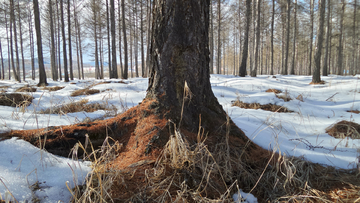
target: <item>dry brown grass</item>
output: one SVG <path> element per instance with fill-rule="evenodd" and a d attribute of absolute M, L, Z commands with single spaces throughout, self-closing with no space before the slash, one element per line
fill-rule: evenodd
<path fill-rule="evenodd" d="M 269 89 L 265 91 L 268 92 L 272 92 L 276 94 L 282 93 L 282 91 L 281 90 L 273 89 Z"/>
<path fill-rule="evenodd" d="M 350 110 L 346 112 L 354 113 L 359 114 L 360 114 L 360 111 L 358 110 Z"/>
<path fill-rule="evenodd" d="M 232 106 L 237 106 L 241 108 L 250 109 L 260 109 L 268 111 L 283 113 L 290 113 L 294 111 L 289 110 L 285 107 L 283 107 L 278 105 L 272 104 L 268 104 L 262 105 L 258 103 L 245 103 L 241 101 L 237 100 L 234 102 L 233 102 Z"/>
<path fill-rule="evenodd" d="M 91 95 L 95 94 L 100 93 L 100 90 L 94 89 L 84 88 L 86 89 L 81 89 L 73 91 L 70 96 L 75 97 L 75 96 L 86 95 Z"/>
<path fill-rule="evenodd" d="M 2 93 L 4 94 L 0 94 L 0 105 L 5 106 L 17 107 L 18 106 L 29 106 L 34 98 L 32 96 L 24 94 L 16 93 Z"/>
<path fill-rule="evenodd" d="M 35 88 L 27 85 L 22 87 L 21 87 L 16 90 L 15 92 L 36 92 L 37 88 Z"/>
<path fill-rule="evenodd" d="M 51 92 L 52 91 L 56 91 L 60 90 L 64 88 L 63 86 L 56 86 L 52 87 L 43 87 L 42 90 L 47 90 Z"/>
<path fill-rule="evenodd" d="M 348 137 L 354 139 L 360 139 L 360 125 L 356 123 L 343 120 L 330 126 L 327 128 L 326 129 L 326 133 L 336 138 L 340 138 L 342 139 Z"/>
<path fill-rule="evenodd" d="M 326 84 L 326 82 L 322 80 L 321 82 L 317 83 L 310 82 L 310 83 L 308 84 L 313 85 Z"/>
<path fill-rule="evenodd" d="M 286 93 L 281 95 L 277 94 L 276 96 L 277 98 L 282 99 L 286 102 L 291 101 L 292 100 L 290 96 Z"/>
<path fill-rule="evenodd" d="M 64 114 L 78 112 L 83 112 L 81 111 L 89 112 L 93 112 L 99 110 L 103 110 L 108 111 L 117 112 L 117 108 L 115 106 L 106 104 L 106 103 L 101 104 L 99 103 L 92 103 L 88 104 L 88 100 L 86 99 L 84 99 L 77 102 L 73 102 L 68 104 L 57 107 L 47 109 L 43 111 L 41 111 L 41 113 L 46 114 Z"/>

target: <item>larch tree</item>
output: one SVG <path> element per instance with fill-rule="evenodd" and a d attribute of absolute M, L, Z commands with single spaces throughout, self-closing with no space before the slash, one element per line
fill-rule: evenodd
<path fill-rule="evenodd" d="M 64 78 L 65 82 L 69 82 L 68 68 L 67 63 L 67 55 L 66 44 L 65 29 L 64 12 L 63 3 L 64 5 L 63 0 L 60 0 L 60 6 L 61 24 L 61 31 L 63 46 L 63 55 L 64 73 Z"/>
<path fill-rule="evenodd" d="M 110 78 L 118 78 L 117 65 L 116 48 L 116 42 L 115 37 L 116 39 L 115 26 L 115 5 L 114 0 L 110 0 L 110 13 L 111 31 L 111 42 L 112 50 L 111 48 L 112 58 L 111 56 L 112 60 L 111 66 L 112 65 L 110 76 Z M 109 65 L 110 67 L 110 64 Z"/>
<path fill-rule="evenodd" d="M 255 53 L 254 68 L 251 72 L 251 77 L 256 77 L 257 73 L 257 69 L 258 69 L 259 62 L 258 58 L 260 50 L 259 51 L 260 45 L 260 24 L 261 26 L 260 22 L 261 4 L 261 0 L 257 0 L 257 16 L 256 23 L 255 40 Z"/>
<path fill-rule="evenodd" d="M 313 39 L 314 31 L 313 33 L 314 27 L 314 0 L 310 0 L 310 36 L 309 53 L 309 63 L 307 71 L 307 75 L 311 75 L 312 66 L 313 50 Z"/>
<path fill-rule="evenodd" d="M 287 23 L 286 30 L 286 40 L 285 55 L 284 68 L 282 72 L 283 75 L 287 75 L 288 73 L 288 65 L 290 42 L 290 30 L 291 8 L 291 0 L 287 0 L 287 14 L 286 18 Z"/>
<path fill-rule="evenodd" d="M 322 71 L 322 75 L 324 76 L 328 76 L 328 66 L 329 52 L 331 29 L 331 25 L 330 21 L 331 21 L 330 17 L 331 11 L 331 0 L 327 0 L 327 30 L 326 35 L 325 48 L 324 59 Z"/>
<path fill-rule="evenodd" d="M 327 0 L 319 0 L 319 19 L 318 24 L 317 43 L 317 49 L 315 55 L 315 61 L 314 59 L 315 65 L 313 73 L 312 82 L 313 84 L 317 84 L 321 82 L 320 74 L 321 66 L 321 58 L 323 46 L 324 32 L 325 13 L 326 1 Z"/>
<path fill-rule="evenodd" d="M 125 17 L 125 0 L 121 0 L 121 4 L 122 22 L 122 27 L 124 43 L 124 68 L 122 77 L 123 79 L 127 79 L 128 77 L 128 55 L 127 38 L 126 28 Z"/>
<path fill-rule="evenodd" d="M 55 36 L 54 29 L 53 11 L 52 9 L 53 5 L 52 4 L 52 0 L 48 0 L 49 13 L 50 19 L 50 33 L 51 45 L 50 49 L 51 63 L 51 68 L 52 78 L 55 82 L 58 78 L 58 73 L 56 65 L 55 51 L 56 49 L 55 45 L 55 41 L 54 34 Z"/>
<path fill-rule="evenodd" d="M 249 34 L 250 30 L 251 18 L 252 13 L 251 8 L 251 0 L 246 0 L 246 11 L 245 15 L 246 17 L 244 38 L 243 48 L 242 55 L 241 63 L 239 69 L 239 76 L 244 77 L 246 76 L 247 67 L 248 51 Z"/>
<path fill-rule="evenodd" d="M 67 9 L 68 25 L 68 39 L 69 55 L 69 65 L 70 79 L 73 80 L 74 80 L 73 72 L 73 68 L 72 53 L 72 46 L 71 31 L 72 27 L 71 20 L 71 7 L 70 0 L 67 0 Z"/>
<path fill-rule="evenodd" d="M 292 62 L 290 70 L 290 74 L 293 75 L 295 74 L 296 58 L 297 51 L 296 49 L 296 45 L 297 29 L 297 0 L 295 0 L 294 7 L 294 25 L 293 42 L 293 49 Z"/>
<path fill-rule="evenodd" d="M 338 37 L 339 37 L 338 43 L 339 41 L 338 50 L 337 73 L 335 74 L 340 75 L 344 74 L 343 73 L 343 30 L 344 24 L 345 6 L 345 0 L 341 0 L 341 5 L 342 3 L 340 14 L 340 24 L 339 29 L 340 33 Z"/>
<path fill-rule="evenodd" d="M 39 83 L 36 85 L 41 86 L 46 86 L 48 85 L 47 82 L 46 74 L 44 64 L 43 57 L 42 44 L 40 20 L 40 14 L 39 9 L 38 0 L 33 0 L 34 12 L 35 28 L 36 32 L 37 46 L 38 59 L 39 69 Z"/>

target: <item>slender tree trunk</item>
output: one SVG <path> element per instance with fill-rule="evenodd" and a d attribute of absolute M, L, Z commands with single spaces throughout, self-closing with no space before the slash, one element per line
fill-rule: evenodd
<path fill-rule="evenodd" d="M 10 38 L 10 50 L 11 62 L 11 66 L 13 71 L 14 77 L 16 81 L 19 81 L 19 78 L 17 76 L 16 70 L 15 68 L 14 57 L 13 48 L 14 50 L 13 45 L 13 37 L 12 39 L 13 35 L 12 33 L 13 31 L 13 20 L 14 16 L 13 14 L 14 10 L 13 5 L 13 0 L 10 0 L 10 27 L 9 25 L 10 34 L 9 32 Z"/>
<path fill-rule="evenodd" d="M 246 21 L 246 25 L 244 37 L 244 45 L 242 53 L 242 57 L 241 64 L 239 68 L 239 76 L 244 77 L 246 76 L 247 63 L 248 53 L 248 46 L 249 36 L 251 16 L 251 0 L 246 0 Z"/>
<path fill-rule="evenodd" d="M 57 71 L 55 55 L 55 49 L 56 49 L 55 45 L 54 32 L 53 17 L 53 13 L 52 9 L 53 5 L 52 4 L 52 0 L 49 0 L 48 3 L 49 8 L 50 24 L 50 35 L 51 45 L 50 49 L 51 61 L 51 68 L 52 78 L 55 82 L 58 78 L 57 75 Z"/>
<path fill-rule="evenodd" d="M 218 0 L 218 37 L 217 44 L 218 42 L 217 51 L 217 74 L 221 74 L 222 70 L 221 72 L 221 45 L 222 47 L 221 42 L 221 2 L 222 1 Z"/>
<path fill-rule="evenodd" d="M 61 45 L 60 47 L 61 41 L 61 32 L 60 34 L 61 30 L 60 28 L 61 26 L 60 21 L 60 17 L 59 8 L 58 4 L 56 4 L 57 16 L 57 21 L 58 29 L 57 31 L 58 35 L 57 33 L 58 39 L 57 37 L 58 44 L 57 42 L 58 46 L 58 67 L 59 75 L 59 79 L 62 80 L 61 63 Z"/>
<path fill-rule="evenodd" d="M 17 38 L 17 29 L 15 15 L 15 6 L 13 0 L 11 0 L 12 4 L 11 12 L 12 18 L 13 27 L 14 35 L 15 52 L 16 56 L 16 72 L 13 73 L 16 74 L 15 79 L 20 82 L 21 82 L 20 71 L 19 53 Z"/>
<path fill-rule="evenodd" d="M 70 4 L 70 0 L 67 0 L 67 8 L 68 24 L 68 35 L 69 51 L 69 63 L 70 75 L 70 79 L 73 80 L 74 80 L 73 73 L 73 69 L 72 54 L 72 50 L 71 33 L 71 19 Z"/>
<path fill-rule="evenodd" d="M 357 40 L 356 31 L 356 20 L 357 4 L 357 0 L 354 0 L 354 6 L 353 21 L 353 25 L 352 36 L 353 40 L 352 46 L 353 44 L 352 51 L 353 53 L 352 58 L 352 62 L 351 66 L 350 71 L 349 71 L 351 75 L 355 75 L 356 57 Z"/>
<path fill-rule="evenodd" d="M 62 24 L 61 29 L 62 27 L 62 32 L 63 50 L 63 56 L 64 72 L 64 76 L 65 82 L 69 82 L 68 68 L 67 63 L 67 56 L 66 45 L 65 28 L 64 13 L 63 4 L 63 0 L 60 0 L 60 4 L 61 20 Z"/>
<path fill-rule="evenodd" d="M 319 20 L 317 38 L 317 47 L 314 63 L 315 61 L 315 66 L 313 74 L 312 83 L 316 84 L 321 82 L 320 74 L 321 66 L 321 58 L 323 45 L 324 31 L 325 12 L 326 2 L 325 0 L 319 0 Z"/>
<path fill-rule="evenodd" d="M 257 0 L 257 15 L 256 26 L 255 43 L 255 54 L 254 59 L 255 57 L 254 64 L 254 68 L 252 72 L 251 73 L 251 77 L 256 77 L 257 73 L 258 66 L 259 62 L 258 57 L 259 57 L 260 37 L 260 15 L 261 9 L 260 4 L 261 6 L 261 0 Z"/>
<path fill-rule="evenodd" d="M 122 77 L 123 79 L 127 79 L 128 77 L 128 58 L 127 41 L 126 31 L 125 16 L 125 0 L 121 0 L 122 16 L 123 35 L 124 43 L 124 73 Z"/>
<path fill-rule="evenodd" d="M 270 41 L 271 47 L 271 56 L 270 71 L 270 75 L 271 75 L 275 74 L 273 72 L 274 56 L 274 41 L 273 43 L 274 35 L 274 23 L 275 7 L 275 0 L 272 0 L 272 9 L 271 26 L 271 43 Z"/>
<path fill-rule="evenodd" d="M 4 79 L 4 73 L 5 75 L 4 65 L 3 56 L 1 42 L 1 37 L 0 40 L 0 50 L 1 64 L 1 72 L 0 76 L 3 81 Z"/>
<path fill-rule="evenodd" d="M 106 0 L 106 20 L 107 36 L 107 40 L 108 44 L 107 42 L 108 48 L 108 62 L 109 74 L 109 78 L 114 78 L 112 77 L 112 73 L 113 73 L 111 69 L 112 67 L 112 62 L 111 55 L 112 57 L 111 45 L 110 45 L 112 40 L 110 40 L 110 29 L 109 12 L 109 7 L 108 0 Z"/>
<path fill-rule="evenodd" d="M 310 43 L 309 48 L 310 46 L 309 55 L 309 63 L 308 70 L 307 74 L 310 75 L 311 75 L 312 63 L 312 58 L 313 42 L 313 32 L 314 16 L 314 0 L 310 0 L 310 22 L 311 20 L 310 25 Z"/>
<path fill-rule="evenodd" d="M 134 12 L 133 16 L 134 22 L 134 49 L 135 71 L 136 74 L 135 77 L 139 77 L 138 64 L 138 31 L 137 26 L 138 28 L 137 21 L 138 23 L 137 18 L 137 0 L 134 0 Z"/>
<path fill-rule="evenodd" d="M 133 19 L 133 15 L 132 8 L 133 10 L 132 6 L 130 6 L 129 13 L 129 48 L 130 54 L 129 52 L 130 56 L 130 77 L 133 78 L 133 35 L 134 37 L 132 30 L 133 32 L 133 25 L 132 27 Z M 132 1 L 134 0 L 130 0 Z"/>
<path fill-rule="evenodd" d="M 44 86 L 48 85 L 47 82 L 46 74 L 44 65 L 42 47 L 41 28 L 40 18 L 40 14 L 39 9 L 38 0 L 33 0 L 34 12 L 35 26 L 37 42 L 38 64 L 39 62 L 39 81 L 38 86 Z"/>
<path fill-rule="evenodd" d="M 142 77 L 145 77 L 145 64 L 144 47 L 144 39 L 143 32 L 144 34 L 143 27 L 143 1 L 141 0 L 140 5 L 140 11 L 141 9 L 140 16 L 140 29 L 141 45 L 141 62 Z"/>
<path fill-rule="evenodd" d="M 214 72 L 214 37 L 213 20 L 213 6 L 212 2 L 214 1 L 211 1 L 210 4 L 210 29 L 209 33 L 210 49 L 210 64 L 209 66 L 210 70 L 210 74 L 213 74 Z"/>
<path fill-rule="evenodd" d="M 103 36 L 102 32 L 103 34 L 101 23 L 99 25 L 99 33 L 100 35 L 98 39 L 99 39 L 99 46 L 100 62 L 100 79 L 104 79 L 104 60 L 103 49 L 104 51 L 103 44 Z"/>
<path fill-rule="evenodd" d="M 340 31 L 339 38 L 338 55 L 338 64 L 337 75 L 342 75 L 343 73 L 343 40 L 343 30 L 345 7 L 345 0 L 341 0 L 342 6 L 341 12 L 340 15 Z"/>
<path fill-rule="evenodd" d="M 330 25 L 331 18 L 330 20 L 331 6 L 331 0 L 327 0 L 328 4 L 327 18 L 327 31 L 326 36 L 325 47 L 324 60 L 323 67 L 322 72 L 323 70 L 323 76 L 328 76 L 328 65 L 329 53 L 330 37 L 331 23 Z"/>
<path fill-rule="evenodd" d="M 118 78 L 117 68 L 116 47 L 116 41 L 115 24 L 115 5 L 114 0 L 110 0 L 110 4 L 111 8 L 110 9 L 111 33 L 112 54 L 112 67 L 111 69 L 112 73 L 110 78 Z M 110 64 L 109 65 L 110 67 Z"/>
<path fill-rule="evenodd" d="M 11 62 L 10 57 L 11 59 L 10 45 L 8 24 L 7 16 L 7 12 L 5 12 L 5 19 L 6 33 L 7 39 L 6 37 L 7 41 L 7 49 L 8 65 L 8 78 L 10 81 L 11 77 L 11 64 L 10 60 Z"/>
<path fill-rule="evenodd" d="M 296 45 L 297 29 L 297 0 L 295 0 L 294 9 L 294 27 L 293 46 L 293 50 L 292 63 L 290 73 L 292 75 L 296 74 L 295 73 L 296 56 L 297 51 L 296 50 Z"/>
<path fill-rule="evenodd" d="M 20 48 L 22 63 L 23 79 L 24 82 L 25 80 L 25 73 L 26 75 L 25 66 L 24 54 L 23 45 L 23 40 L 22 25 L 21 21 L 20 6 L 20 1 L 18 1 L 18 16 L 20 37 Z"/>
<path fill-rule="evenodd" d="M 147 45 L 146 62 L 146 77 L 148 77 L 149 70 L 150 66 L 150 61 L 151 55 L 150 51 L 151 37 L 151 20 L 152 14 L 151 16 L 152 11 L 152 7 L 151 0 L 147 0 L 147 8 L 148 6 L 147 13 Z"/>
<path fill-rule="evenodd" d="M 286 37 L 286 42 L 285 55 L 284 70 L 283 75 L 287 75 L 288 73 L 289 50 L 290 40 L 290 29 L 291 11 L 291 0 L 287 0 L 287 20 Z"/>
<path fill-rule="evenodd" d="M 122 53 L 122 37 L 121 33 L 122 33 L 121 27 L 122 29 L 121 22 L 121 0 L 118 0 L 118 12 L 119 16 L 118 19 L 118 23 L 119 31 L 118 29 L 119 37 L 118 39 L 119 43 L 119 55 L 120 63 L 119 61 L 120 65 L 120 75 L 121 73 L 120 77 L 123 78 L 123 70 Z"/>

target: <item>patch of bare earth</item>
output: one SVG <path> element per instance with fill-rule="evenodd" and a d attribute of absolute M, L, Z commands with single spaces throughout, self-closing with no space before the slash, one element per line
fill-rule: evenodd
<path fill-rule="evenodd" d="M 42 90 L 47 90 L 51 92 L 52 91 L 56 91 L 60 90 L 64 88 L 63 86 L 56 86 L 52 87 L 43 87 Z"/>
<path fill-rule="evenodd" d="M 1 94 L 0 95 L 0 105 L 5 106 L 17 107 L 18 106 L 29 106 L 34 98 L 32 96 L 24 94 L 18 93 L 3 93 Z"/>
<path fill-rule="evenodd" d="M 233 105 L 231 106 L 237 106 L 241 108 L 250 109 L 260 109 L 268 111 L 283 113 L 290 113 L 294 111 L 289 110 L 285 107 L 273 104 L 267 104 L 263 105 L 258 103 L 247 103 L 237 100 L 231 104 Z"/>
<path fill-rule="evenodd" d="M 272 92 L 276 94 L 282 93 L 282 91 L 277 89 L 269 89 L 265 91 L 268 92 Z"/>
<path fill-rule="evenodd" d="M 360 125 L 357 123 L 347 121 L 343 120 L 330 126 L 326 129 L 326 133 L 336 138 L 341 138 L 341 139 L 349 137 L 349 138 L 356 139 L 360 139 Z"/>
<path fill-rule="evenodd" d="M 91 95 L 95 94 L 100 93 L 100 90 L 94 89 L 84 88 L 86 89 L 81 89 L 73 91 L 70 96 L 75 97 L 75 96 L 86 95 Z"/>
<path fill-rule="evenodd" d="M 229 120 L 213 130 L 207 132 L 199 125 L 199 132 L 190 132 L 181 127 L 177 128 L 175 124 L 165 118 L 166 110 L 159 110 L 157 100 L 144 100 L 141 104 L 116 117 L 105 120 L 66 126 L 51 127 L 35 130 L 13 131 L 0 135 L 0 137 L 10 137 L 15 136 L 27 140 L 36 146 L 45 145 L 45 149 L 52 153 L 64 156 L 68 156 L 72 148 L 79 149 L 73 156 L 93 160 L 94 168 L 84 185 L 78 186 L 73 189 L 74 198 L 72 202 L 187 202 L 233 202 L 232 195 L 240 188 L 246 192 L 250 192 L 256 196 L 259 202 L 323 202 L 346 201 L 354 202 L 359 196 L 360 184 L 356 170 L 340 170 L 308 162 L 298 158 L 289 158 L 263 149 L 247 139 L 242 131 Z"/>

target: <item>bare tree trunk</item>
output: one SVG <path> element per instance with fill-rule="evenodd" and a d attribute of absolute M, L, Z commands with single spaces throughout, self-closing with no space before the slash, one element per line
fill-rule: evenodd
<path fill-rule="evenodd" d="M 331 0 L 327 0 L 328 2 L 327 24 L 327 31 L 326 36 L 325 47 L 324 60 L 323 67 L 322 72 L 323 70 L 323 76 L 328 76 L 328 65 L 329 53 L 330 35 L 331 26 L 330 21 L 331 21 L 330 17 L 331 9 Z"/>
<path fill-rule="evenodd" d="M 4 69 L 4 65 L 3 56 L 1 44 L 1 37 L 0 39 L 0 50 L 1 64 L 1 72 L 0 76 L 3 81 L 4 79 L 4 73 L 5 73 Z"/>
<path fill-rule="evenodd" d="M 246 25 L 244 37 L 244 44 L 242 53 L 242 57 L 241 64 L 239 68 L 239 76 L 244 77 L 246 76 L 247 63 L 248 53 L 248 48 L 249 36 L 251 16 L 252 11 L 251 10 L 251 0 L 246 0 L 246 21 Z"/>
<path fill-rule="evenodd" d="M 55 45 L 54 32 L 53 17 L 53 13 L 52 9 L 53 5 L 52 4 L 52 0 L 48 0 L 49 11 L 50 21 L 50 35 L 51 45 L 50 49 L 51 61 L 51 68 L 52 78 L 55 82 L 58 78 L 57 75 L 57 71 L 55 55 L 55 49 L 56 49 Z"/>
<path fill-rule="evenodd" d="M 287 75 L 288 73 L 288 64 L 290 41 L 290 29 L 291 11 L 291 0 L 287 0 L 287 20 L 286 37 L 286 42 L 285 55 L 284 70 L 283 75 Z"/>
<path fill-rule="evenodd" d="M 38 0 L 33 0 L 34 12 L 35 26 L 37 42 L 38 63 L 39 65 L 39 83 L 36 85 L 41 86 L 46 86 L 48 85 L 47 82 L 46 74 L 44 65 L 42 47 L 41 28 L 40 20 L 40 16 L 39 9 Z"/>
<path fill-rule="evenodd" d="M 16 72 L 14 72 L 15 76 L 15 79 L 20 82 L 21 82 L 20 71 L 19 53 L 17 38 L 17 32 L 16 28 L 17 28 L 16 24 L 15 13 L 15 6 L 13 0 L 11 0 L 11 5 L 12 3 L 11 10 L 12 22 L 13 26 L 14 36 L 15 52 L 16 56 Z"/>
<path fill-rule="evenodd" d="M 275 74 L 273 72 L 274 56 L 274 45 L 273 41 L 274 37 L 274 23 L 275 7 L 275 0 L 272 0 L 272 9 L 271 26 L 271 44 L 270 42 L 271 46 L 271 56 L 270 71 L 270 75 L 271 75 Z"/>
<path fill-rule="evenodd" d="M 210 74 L 213 74 L 214 72 L 214 37 L 213 20 L 213 1 L 211 1 L 210 4 L 210 29 L 209 33 L 210 49 L 210 64 L 209 66 L 210 70 Z"/>
<path fill-rule="evenodd" d="M 222 70 L 221 72 L 221 45 L 222 47 L 221 42 L 221 2 L 222 1 L 218 0 L 218 38 L 217 42 L 218 46 L 217 47 L 217 74 L 221 74 Z"/>
<path fill-rule="evenodd" d="M 80 25 L 78 21 L 78 13 L 76 9 L 75 2 L 75 0 L 73 0 L 74 17 L 74 21 L 75 27 L 74 26 L 75 31 L 76 51 L 77 58 L 78 74 L 79 81 L 81 78 L 84 79 L 83 77 L 82 56 L 81 46 L 80 31 Z"/>
<path fill-rule="evenodd" d="M 18 1 L 18 16 L 20 37 L 20 48 L 22 63 L 23 79 L 24 82 L 25 80 L 25 73 L 26 75 L 25 66 L 24 54 L 23 47 L 23 38 L 22 33 L 23 35 L 22 30 L 21 18 L 20 9 L 20 4 L 19 2 L 21 1 Z"/>
<path fill-rule="evenodd" d="M 312 83 L 316 84 L 321 82 L 320 74 L 321 66 L 321 58 L 323 45 L 324 31 L 324 25 L 326 1 L 324 0 L 319 0 L 319 21 L 317 37 L 317 48 L 315 56 L 315 66 L 312 79 Z"/>
<path fill-rule="evenodd" d="M 356 20 L 357 4 L 357 0 L 354 0 L 354 8 L 353 21 L 353 25 L 352 36 L 353 40 L 352 46 L 353 44 L 352 50 L 353 54 L 352 59 L 352 63 L 349 71 L 351 75 L 355 75 L 356 57 L 356 49 L 358 45 L 357 44 L 356 27 Z"/>
<path fill-rule="evenodd" d="M 261 6 L 261 0 L 257 0 L 257 13 L 256 28 L 255 41 L 255 45 L 254 68 L 251 73 L 251 77 L 256 77 L 257 73 L 258 66 L 259 62 L 258 57 L 259 57 L 260 33 L 260 15 L 261 9 L 260 4 Z"/>
<path fill-rule="evenodd" d="M 141 45 L 141 62 L 142 77 L 145 77 L 145 64 L 144 47 L 144 39 L 143 32 L 144 34 L 143 25 L 143 1 L 141 0 L 140 5 L 140 11 L 141 9 L 140 16 L 140 29 Z"/>
<path fill-rule="evenodd" d="M 338 55 L 338 64 L 337 75 L 342 75 L 343 73 L 343 40 L 343 24 L 344 20 L 345 4 L 345 0 L 342 0 L 341 3 L 342 3 L 342 7 L 340 15 L 340 31 L 339 38 Z"/>
<path fill-rule="evenodd" d="M 150 66 L 150 61 L 151 55 L 150 51 L 151 37 L 151 20 L 152 14 L 151 16 L 152 11 L 152 7 L 151 0 L 147 0 L 147 33 L 147 45 L 146 62 L 146 77 L 148 77 L 149 70 Z"/>
<path fill-rule="evenodd" d="M 57 37 L 58 44 L 57 42 L 58 46 L 58 67 L 59 75 L 59 79 L 62 80 L 61 63 L 61 50 L 60 46 L 61 38 L 61 32 L 60 34 L 61 30 L 60 28 L 61 26 L 60 21 L 60 17 L 59 8 L 58 4 L 56 4 L 57 16 L 57 23 L 58 27 L 57 31 L 58 35 L 57 33 L 58 39 Z"/>
<path fill-rule="evenodd" d="M 72 54 L 72 50 L 71 33 L 71 22 L 70 18 L 71 20 L 70 4 L 70 0 L 67 0 L 67 8 L 68 24 L 68 35 L 69 51 L 69 63 L 70 75 L 70 79 L 73 80 L 74 80 L 73 73 L 73 69 Z"/>
<path fill-rule="evenodd" d="M 116 39 L 115 26 L 115 5 L 114 0 L 110 0 L 110 4 L 111 8 L 110 9 L 111 33 L 112 54 L 112 63 L 111 74 L 109 71 L 110 77 L 111 78 L 118 78 L 117 68 L 116 51 L 116 44 L 115 37 Z M 110 63 L 109 66 L 110 67 Z M 110 72 L 110 68 L 109 69 Z"/>
<path fill-rule="evenodd" d="M 294 11 L 294 27 L 293 46 L 293 50 L 292 63 L 291 67 L 290 74 L 293 75 L 295 74 L 295 70 L 296 56 L 297 51 L 296 50 L 296 45 L 297 29 L 297 0 L 295 0 Z"/>
<path fill-rule="evenodd" d="M 118 15 L 119 13 L 118 22 L 119 31 L 118 29 L 119 37 L 118 39 L 119 43 L 119 53 L 120 63 L 119 61 L 120 65 L 120 76 L 122 79 L 124 74 L 123 71 L 122 52 L 122 44 L 121 31 L 122 33 L 121 27 L 122 29 L 121 22 L 121 0 L 118 0 Z"/>
<path fill-rule="evenodd" d="M 110 43 L 111 43 L 110 36 L 110 30 L 109 13 L 109 7 L 108 0 L 106 0 L 106 22 L 107 36 L 107 40 L 108 44 L 107 42 L 108 50 L 108 62 L 109 74 L 109 78 L 112 78 L 112 69 L 111 71 L 112 66 L 111 63 L 112 65 L 111 55 L 112 55 Z"/>
<path fill-rule="evenodd" d="M 314 0 L 310 0 L 310 22 L 311 20 L 310 25 L 310 43 L 309 47 L 310 45 L 309 56 L 309 63 L 307 75 L 311 75 L 312 63 L 312 58 L 313 42 L 313 32 L 314 16 Z"/>
<path fill-rule="evenodd" d="M 8 64 L 8 77 L 9 81 L 11 78 L 11 61 L 10 63 L 11 59 L 10 61 L 11 55 L 10 49 L 9 32 L 8 27 L 7 12 L 5 12 L 5 22 L 6 28 L 7 44 L 7 48 Z"/>
<path fill-rule="evenodd" d="M 123 79 L 127 79 L 128 77 L 128 58 L 127 41 L 126 32 L 125 15 L 125 0 L 121 0 L 122 16 L 123 35 L 124 43 L 124 73 L 122 77 Z"/>
<path fill-rule="evenodd" d="M 14 77 L 16 81 L 19 81 L 19 77 L 18 79 L 17 74 L 16 72 L 14 60 L 13 45 L 13 37 L 12 39 L 13 35 L 12 33 L 13 31 L 13 20 L 14 16 L 13 14 L 14 10 L 13 5 L 13 0 L 10 0 L 10 24 L 9 28 L 10 32 L 9 31 L 10 39 L 10 50 L 11 62 L 11 66 L 13 71 Z"/>
<path fill-rule="evenodd" d="M 64 75 L 65 82 L 69 82 L 68 68 L 67 63 L 67 56 L 66 45 L 65 28 L 64 13 L 63 4 L 63 0 L 60 0 L 60 4 L 61 20 L 62 24 L 61 29 L 62 27 L 62 33 L 63 49 L 63 53 Z"/>
<path fill-rule="evenodd" d="M 134 12 L 133 16 L 134 22 L 134 49 L 135 71 L 136 74 L 135 77 L 139 77 L 138 64 L 138 31 L 137 26 L 138 28 L 137 21 L 137 0 L 133 0 L 134 2 Z"/>

